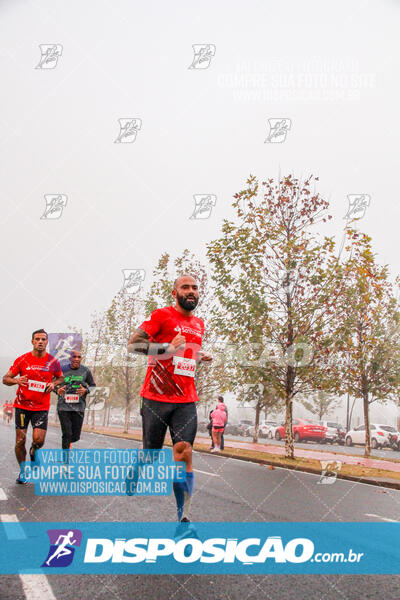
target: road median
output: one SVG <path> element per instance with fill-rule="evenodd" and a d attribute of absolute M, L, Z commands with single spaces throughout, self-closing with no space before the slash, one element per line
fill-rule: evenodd
<path fill-rule="evenodd" d="M 398 461 L 392 462 L 387 459 L 366 458 L 355 455 L 346 455 L 341 453 L 313 450 L 296 449 L 296 459 L 285 458 L 283 446 L 275 446 L 232 441 L 226 438 L 225 443 L 225 449 L 218 454 L 225 457 L 257 463 L 261 466 L 272 470 L 276 468 L 283 468 L 321 475 L 323 466 L 322 462 L 342 463 L 337 470 L 337 478 L 368 484 L 400 490 L 400 465 Z M 92 427 L 85 424 L 82 431 L 138 441 L 142 440 L 140 429 L 126 432 L 121 429 L 102 427 Z M 197 436 L 194 447 L 197 452 L 210 453 L 209 444 L 209 438 Z M 165 445 L 172 446 L 171 441 L 167 435 Z M 57 426 L 54 422 L 51 426 Z"/>

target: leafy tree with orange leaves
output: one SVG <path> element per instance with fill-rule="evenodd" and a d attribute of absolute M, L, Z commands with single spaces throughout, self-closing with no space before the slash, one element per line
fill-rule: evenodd
<path fill-rule="evenodd" d="M 353 229 L 349 229 L 348 235 L 352 248 L 351 266 L 344 290 L 338 300 L 336 315 L 336 330 L 332 340 L 338 359 L 330 368 L 332 379 L 336 384 L 337 391 L 343 392 L 343 388 L 355 398 L 362 398 L 366 436 L 365 455 L 369 456 L 371 448 L 371 437 L 369 417 L 369 405 L 376 400 L 384 400 L 398 396 L 400 385 L 400 307 L 395 295 L 395 288 L 399 283 L 390 283 L 388 267 L 378 264 L 372 250 L 370 237 Z"/>
<path fill-rule="evenodd" d="M 284 401 L 286 412 L 286 457 L 294 458 L 292 419 L 294 397 L 328 386 L 324 361 L 332 351 L 328 325 L 335 317 L 335 304 L 343 289 L 346 270 L 334 253 L 335 246 L 333 239 L 320 234 L 317 229 L 330 218 L 327 214 L 328 203 L 315 189 L 318 179 L 311 176 L 303 182 L 289 174 L 276 181 L 269 179 L 261 184 L 251 175 L 245 189 L 236 195 L 233 204 L 237 217 L 235 221 L 224 220 L 221 237 L 208 245 L 208 257 L 213 267 L 214 292 L 217 302 L 213 309 L 213 323 L 222 338 L 237 348 L 247 347 L 252 354 L 258 348 L 258 362 L 246 374 L 248 383 L 262 383 L 268 391 Z M 238 381 L 243 375 L 242 362 L 237 360 L 226 366 L 235 372 Z"/>

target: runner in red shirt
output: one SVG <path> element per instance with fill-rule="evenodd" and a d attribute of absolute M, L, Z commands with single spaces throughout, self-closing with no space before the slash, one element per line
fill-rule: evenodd
<path fill-rule="evenodd" d="M 149 355 L 149 363 L 143 386 L 140 393 L 142 397 L 141 407 L 143 438 L 143 449 L 162 449 L 166 432 L 169 427 L 173 446 L 174 460 L 186 462 L 186 482 L 174 482 L 173 486 L 177 504 L 178 520 L 182 522 L 189 522 L 189 513 L 193 487 L 192 448 L 197 430 L 197 415 L 195 403 L 198 399 L 194 381 L 197 364 L 201 361 L 212 361 L 211 355 L 201 350 L 204 325 L 203 320 L 191 314 L 198 304 L 199 296 L 198 285 L 195 279 L 188 275 L 183 275 L 175 281 L 172 295 L 175 299 L 175 305 L 155 310 L 148 320 L 144 321 L 129 339 L 128 351 Z"/>
<path fill-rule="evenodd" d="M 6 420 L 7 422 L 7 424 L 9 424 L 12 418 L 13 412 L 13 403 L 11 402 L 5 402 L 3 405 L 3 421 Z"/>
<path fill-rule="evenodd" d="M 16 437 L 15 453 L 19 465 L 26 459 L 26 437 L 28 425 L 31 421 L 33 431 L 32 442 L 29 453 L 31 461 L 34 461 L 35 450 L 43 446 L 46 436 L 48 413 L 50 405 L 50 393 L 56 386 L 64 381 L 58 360 L 46 352 L 48 337 L 44 329 L 33 331 L 32 338 L 33 350 L 17 358 L 9 370 L 3 378 L 3 383 L 8 386 L 17 385 L 18 387 L 14 403 L 15 411 Z M 16 482 L 22 484 L 27 482 L 20 472 Z"/>

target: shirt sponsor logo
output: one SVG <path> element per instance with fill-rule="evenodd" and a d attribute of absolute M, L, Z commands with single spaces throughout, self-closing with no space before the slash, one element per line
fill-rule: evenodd
<path fill-rule="evenodd" d="M 191 327 L 183 325 L 181 325 L 181 333 L 186 333 L 200 337 L 202 336 L 200 327 L 195 329 Z"/>

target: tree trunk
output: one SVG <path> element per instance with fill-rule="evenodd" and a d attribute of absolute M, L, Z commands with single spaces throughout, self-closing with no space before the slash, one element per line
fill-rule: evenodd
<path fill-rule="evenodd" d="M 253 443 L 258 443 L 259 429 L 259 423 L 261 410 L 262 406 L 260 400 L 258 400 L 255 409 L 255 423 L 254 428 Z"/>
<path fill-rule="evenodd" d="M 294 450 L 293 437 L 292 422 L 293 402 L 293 398 L 286 398 L 286 406 L 285 421 L 286 429 L 285 446 L 286 458 L 294 459 Z"/>
<path fill-rule="evenodd" d="M 95 424 L 95 412 L 94 407 L 93 407 L 90 412 L 91 414 L 91 427 L 94 428 Z"/>
<path fill-rule="evenodd" d="M 106 403 L 104 409 L 103 422 L 103 426 L 106 427 L 107 427 L 109 423 L 110 411 L 110 407 L 108 403 Z"/>
<path fill-rule="evenodd" d="M 293 394 L 294 374 L 294 369 L 291 365 L 287 366 L 286 383 L 286 408 L 285 421 L 286 429 L 285 444 L 286 458 L 294 459 L 293 429 L 292 427 L 293 417 Z"/>
<path fill-rule="evenodd" d="M 369 412 L 368 391 L 363 391 L 363 406 L 364 412 L 365 434 L 365 451 L 364 456 L 370 456 L 371 448 L 370 424 L 369 421 Z"/>
<path fill-rule="evenodd" d="M 286 368 L 285 397 L 286 410 L 285 421 L 286 428 L 285 445 L 286 458 L 294 459 L 293 428 L 292 430 L 293 412 L 293 391 L 295 376 L 295 368 L 289 363 Z M 293 346 L 294 339 L 294 335 L 292 317 L 292 304 L 290 290 L 287 288 L 286 299 L 286 303 L 288 320 L 287 333 L 287 349 Z M 289 271 L 287 274 L 287 285 L 289 288 L 290 278 Z"/>
<path fill-rule="evenodd" d="M 124 433 L 128 433 L 129 426 L 130 408 L 130 399 L 128 398 L 126 399 L 125 416 L 124 429 Z"/>
<path fill-rule="evenodd" d="M 125 410 L 125 414 L 124 433 L 128 433 L 129 425 L 130 407 L 131 393 L 130 388 L 129 371 L 129 367 L 125 367 L 124 371 L 125 385 L 126 394 L 125 397 L 126 405 Z"/>

